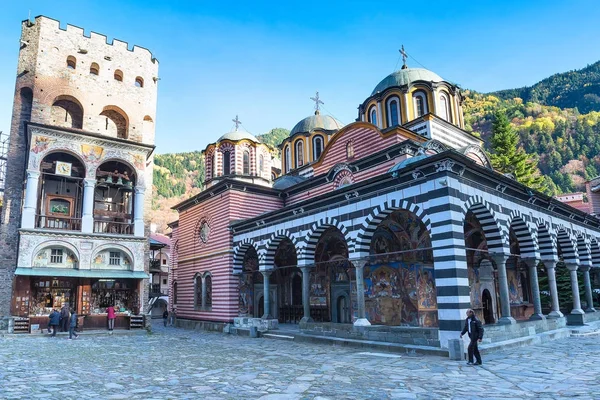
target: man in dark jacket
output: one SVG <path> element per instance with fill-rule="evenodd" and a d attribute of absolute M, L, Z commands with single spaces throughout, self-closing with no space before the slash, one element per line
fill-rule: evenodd
<path fill-rule="evenodd" d="M 467 316 L 464 327 L 459 337 L 462 338 L 464 334 L 468 332 L 470 343 L 468 347 L 468 358 L 469 360 L 467 364 L 470 365 L 482 365 L 482 362 L 479 350 L 478 349 L 478 342 L 482 341 L 484 330 L 480 321 L 477 319 L 473 310 L 469 309 L 467 312 Z M 473 355 L 477 359 L 475 364 L 473 362 Z"/>
<path fill-rule="evenodd" d="M 72 339 L 74 335 L 77 339 L 79 335 L 75 333 L 75 331 L 77 324 L 77 315 L 74 309 L 71 310 L 70 322 L 69 327 L 70 325 L 69 334 L 69 339 Z"/>
<path fill-rule="evenodd" d="M 64 303 L 62 308 L 60 312 L 60 319 L 61 331 L 66 333 L 69 329 L 69 315 L 70 317 L 69 311 L 69 307 L 68 303 Z"/>
<path fill-rule="evenodd" d="M 52 337 L 56 336 L 57 329 L 59 325 L 60 319 L 60 313 L 56 310 L 53 309 L 50 315 L 49 316 L 49 324 L 52 329 Z"/>

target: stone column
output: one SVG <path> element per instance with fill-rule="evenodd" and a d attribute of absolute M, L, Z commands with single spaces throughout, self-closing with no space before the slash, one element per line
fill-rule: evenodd
<path fill-rule="evenodd" d="M 263 274 L 264 290 L 263 298 L 264 304 L 264 313 L 261 319 L 273 319 L 273 317 L 270 313 L 270 289 L 269 278 L 273 270 L 266 270 L 260 272 Z"/>
<path fill-rule="evenodd" d="M 93 217 L 94 201 L 94 195 L 96 180 L 94 179 L 85 179 L 84 182 L 83 201 L 82 220 L 82 224 L 81 228 L 82 232 L 87 233 L 93 233 L 93 229 L 94 221 Z"/>
<path fill-rule="evenodd" d="M 36 211 L 38 199 L 38 189 L 40 172 L 33 170 L 27 170 L 26 192 L 21 221 L 21 227 L 27 229 L 31 229 L 35 227 Z"/>
<path fill-rule="evenodd" d="M 134 235 L 140 237 L 144 237 L 144 200 L 145 188 L 142 186 L 135 186 L 134 211 Z"/>
<path fill-rule="evenodd" d="M 543 261 L 547 272 L 549 288 L 551 296 L 551 311 L 548 316 L 548 318 L 560 318 L 564 316 L 560 310 L 556 280 L 555 270 L 557 262 L 553 260 L 547 260 Z"/>
<path fill-rule="evenodd" d="M 585 289 L 586 300 L 587 304 L 585 311 L 587 313 L 595 312 L 596 311 L 593 305 L 593 298 L 591 285 L 590 274 L 590 266 L 581 266 L 580 269 L 583 273 Z"/>
<path fill-rule="evenodd" d="M 524 259 L 528 267 L 529 273 L 530 286 L 532 295 L 532 300 L 534 307 L 534 313 L 531 315 L 530 320 L 544 320 L 545 318 L 542 312 L 538 277 L 537 266 L 540 262 L 536 259 Z"/>
<path fill-rule="evenodd" d="M 357 260 L 352 262 L 355 268 L 356 274 L 357 296 L 358 310 L 358 319 L 354 322 L 354 326 L 370 326 L 370 323 L 366 317 L 365 309 L 364 282 L 363 271 L 366 261 L 362 260 Z"/>
<path fill-rule="evenodd" d="M 581 309 L 580 295 L 578 283 L 578 279 L 577 274 L 578 264 L 572 263 L 565 264 L 570 273 L 572 292 L 572 299 L 573 307 L 571 311 L 567 316 L 567 325 L 584 325 L 585 319 L 585 312 Z"/>
<path fill-rule="evenodd" d="M 510 309 L 510 301 L 507 277 L 506 268 L 506 262 L 510 255 L 502 254 L 497 254 L 492 257 L 496 263 L 498 273 L 499 287 L 501 303 L 501 310 L 502 316 L 498 320 L 498 324 L 515 324 L 516 320 L 511 316 Z"/>
<path fill-rule="evenodd" d="M 303 317 L 300 322 L 303 323 L 314 322 L 310 315 L 310 267 L 306 266 L 301 266 L 302 276 L 302 290 L 303 312 Z"/>

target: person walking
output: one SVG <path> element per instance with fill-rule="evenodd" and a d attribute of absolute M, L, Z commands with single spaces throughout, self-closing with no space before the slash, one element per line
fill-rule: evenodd
<path fill-rule="evenodd" d="M 108 327 L 110 335 L 111 334 L 113 333 L 116 315 L 115 314 L 114 306 L 110 305 L 107 309 Z"/>
<path fill-rule="evenodd" d="M 51 337 L 55 337 L 57 332 L 58 327 L 60 322 L 60 314 L 57 310 L 53 309 L 49 316 L 49 325 L 52 329 L 52 333 Z"/>
<path fill-rule="evenodd" d="M 470 343 L 468 347 L 468 360 L 467 365 L 482 365 L 482 361 L 480 353 L 478 349 L 478 343 L 482 341 L 484 330 L 482 326 L 481 321 L 477 319 L 473 310 L 468 308 L 464 327 L 460 335 L 461 340 L 465 333 L 468 333 L 470 339 Z M 474 363 L 472 362 L 475 355 L 476 362 Z"/>
<path fill-rule="evenodd" d="M 69 315 L 70 317 L 69 309 L 69 305 L 68 303 L 64 303 L 61 309 L 60 314 L 60 323 L 61 331 L 66 333 L 69 329 Z"/>
<path fill-rule="evenodd" d="M 167 323 L 169 314 L 168 309 L 167 311 L 166 307 L 163 313 L 163 321 L 164 327 L 167 327 Z"/>
<path fill-rule="evenodd" d="M 71 309 L 70 323 L 69 326 L 69 339 L 72 340 L 74 335 L 75 338 L 78 338 L 79 335 L 75 333 L 75 331 L 77 324 L 77 317 L 78 317 L 75 311 L 76 310 Z"/>
<path fill-rule="evenodd" d="M 175 327 L 176 323 L 176 312 L 175 308 L 173 308 L 170 313 L 170 326 Z"/>

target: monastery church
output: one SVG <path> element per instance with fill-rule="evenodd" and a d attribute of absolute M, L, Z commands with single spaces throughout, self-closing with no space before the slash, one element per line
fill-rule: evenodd
<path fill-rule="evenodd" d="M 315 96 L 316 112 L 297 123 L 280 146 L 282 156 L 281 169 L 274 166 L 267 146 L 237 125 L 204 149 L 206 178 L 204 191 L 174 206 L 180 215 L 173 227 L 173 267 L 170 279 L 171 302 L 180 326 L 199 326 L 209 329 L 256 326 L 272 330 L 279 324 L 298 324 L 301 332 L 447 348 L 449 339 L 458 338 L 468 307 L 486 324 L 486 336 L 493 340 L 495 331 L 517 337 L 595 319 L 589 269 L 600 265 L 600 220 L 531 189 L 492 169 L 480 138 L 464 130 L 461 89 L 429 70 L 407 67 L 405 58 L 402 68 L 381 80 L 358 108 L 357 121 L 346 125 L 320 111 L 321 100 Z M 572 304 L 559 304 L 555 273 L 562 268 L 569 270 L 572 286 Z M 547 277 L 549 302 L 542 307 L 539 279 Z M 579 283 L 583 277 L 586 302 L 580 301 Z"/>

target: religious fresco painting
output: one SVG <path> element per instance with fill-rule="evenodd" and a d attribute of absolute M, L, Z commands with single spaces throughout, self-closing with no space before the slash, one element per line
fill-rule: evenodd
<path fill-rule="evenodd" d="M 254 247 L 250 247 L 245 254 L 243 262 L 243 270 L 240 276 L 239 287 L 239 316 L 244 317 L 254 317 L 254 300 L 255 292 L 254 285 L 263 283 L 262 275 L 259 271 L 259 265 L 258 256 Z"/>

